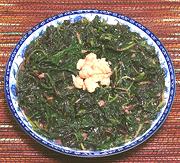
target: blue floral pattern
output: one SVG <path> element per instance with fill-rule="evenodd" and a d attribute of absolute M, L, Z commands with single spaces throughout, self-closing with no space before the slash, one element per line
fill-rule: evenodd
<path fill-rule="evenodd" d="M 12 84 L 14 85 L 11 85 L 11 89 L 10 89 L 14 97 L 17 97 L 17 90 L 16 85 Z"/>
<path fill-rule="evenodd" d="M 102 10 L 77 10 L 75 11 L 70 11 L 56 15 L 52 17 L 45 20 L 34 27 L 23 36 L 21 40 L 20 40 L 11 54 L 6 67 L 5 80 L 5 91 L 6 99 L 10 109 L 13 114 L 15 118 L 19 123 L 22 128 L 33 138 L 38 142 L 47 147 L 57 152 L 73 156 L 84 157 L 100 157 L 112 155 L 116 154 L 121 153 L 137 146 L 142 143 L 155 133 L 165 120 L 166 119 L 171 108 L 175 93 L 175 75 L 172 63 L 170 58 L 166 50 L 162 44 L 156 36 L 144 26 L 134 20 L 130 18 L 120 14 Z M 99 15 L 103 19 L 107 20 L 111 24 L 119 22 L 128 25 L 130 28 L 130 30 L 138 32 L 141 36 L 147 38 L 148 43 L 154 46 L 158 54 L 159 59 L 161 66 L 164 70 L 165 74 L 165 80 L 166 90 L 164 94 L 165 98 L 166 104 L 161 110 L 156 120 L 152 123 L 151 127 L 147 132 L 130 142 L 121 146 L 114 148 L 106 150 L 100 151 L 85 151 L 70 149 L 70 148 L 55 144 L 54 140 L 48 140 L 35 132 L 25 116 L 23 112 L 18 105 L 16 83 L 16 77 L 18 69 L 24 58 L 24 53 L 27 47 L 31 41 L 35 39 L 44 32 L 48 25 L 56 25 L 64 20 L 70 19 L 72 23 L 80 20 L 84 17 L 89 18 L 87 19 L 92 20 L 95 15 Z"/>

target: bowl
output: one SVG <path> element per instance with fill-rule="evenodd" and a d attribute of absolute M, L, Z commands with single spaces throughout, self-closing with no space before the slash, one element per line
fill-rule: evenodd
<path fill-rule="evenodd" d="M 5 91 L 6 100 L 14 118 L 15 118 L 25 132 L 31 136 L 36 141 L 46 147 L 54 151 L 64 154 L 72 156 L 83 157 L 101 157 L 108 156 L 121 153 L 133 148 L 139 145 L 145 141 L 153 135 L 160 127 L 163 124 L 169 113 L 172 105 L 175 93 L 175 75 L 172 63 L 170 58 L 166 50 L 160 41 L 152 32 L 142 25 L 136 21 L 126 16 L 116 13 L 108 11 L 100 10 L 76 10 L 74 11 L 70 11 L 56 15 L 45 20 L 41 22 L 35 26 L 25 34 L 17 44 L 10 56 L 6 67 L 4 87 Z M 115 24 L 118 22 L 125 25 L 128 25 L 131 31 L 139 33 L 141 37 L 146 38 L 148 44 L 154 46 L 156 52 L 157 52 L 160 65 L 163 69 L 165 74 L 165 88 L 164 97 L 165 105 L 161 109 L 156 118 L 152 123 L 150 128 L 146 132 L 140 136 L 128 142 L 123 145 L 105 150 L 97 151 L 77 150 L 62 146 L 57 144 L 52 140 L 46 138 L 34 131 L 32 127 L 24 113 L 21 109 L 18 104 L 17 83 L 17 74 L 21 64 L 24 59 L 24 54 L 28 45 L 35 39 L 39 36 L 43 34 L 47 27 L 52 25 L 55 26 L 59 23 L 65 20 L 70 20 L 71 24 L 80 20 L 84 17 L 88 19 L 88 20 L 92 20 L 96 15 L 105 20 L 110 24 Z"/>

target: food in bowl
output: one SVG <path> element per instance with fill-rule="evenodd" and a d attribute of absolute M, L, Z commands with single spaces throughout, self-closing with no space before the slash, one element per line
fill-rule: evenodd
<path fill-rule="evenodd" d="M 48 26 L 44 33 L 35 39 L 30 43 L 25 51 L 24 60 L 21 64 L 17 77 L 17 88 L 18 102 L 20 107 L 33 127 L 34 131 L 50 140 L 54 140 L 57 144 L 74 149 L 87 150 L 102 150 L 120 146 L 133 140 L 144 133 L 151 127 L 152 123 L 156 118 L 161 108 L 164 106 L 165 76 L 163 68 L 161 68 L 157 53 L 154 46 L 148 44 L 147 40 L 135 32 L 131 31 L 128 26 L 118 22 L 115 25 L 109 24 L 98 16 L 91 21 L 84 17 L 73 23 L 69 20 L 65 20 L 56 26 Z"/>

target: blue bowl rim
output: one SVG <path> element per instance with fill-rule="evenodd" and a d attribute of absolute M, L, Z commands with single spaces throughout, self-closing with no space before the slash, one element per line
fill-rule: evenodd
<path fill-rule="evenodd" d="M 172 62 L 169 55 L 167 51 L 159 39 L 147 28 L 140 23 L 131 18 L 118 13 L 105 10 L 89 9 L 85 9 L 81 10 L 75 10 L 69 11 L 50 17 L 39 23 L 30 30 L 22 37 L 13 50 L 7 62 L 6 67 L 4 78 L 4 87 L 5 97 L 8 105 L 12 114 L 15 119 L 19 124 L 23 130 L 35 140 L 42 145 L 52 150 L 62 154 L 78 157 L 85 157 L 89 158 L 94 157 L 102 157 L 109 156 L 121 153 L 131 149 L 141 144 L 153 135 L 162 125 L 166 119 L 171 109 L 172 105 L 175 95 L 176 89 L 175 78 L 175 74 Z M 139 28 L 152 38 L 163 54 L 168 65 L 168 67 L 170 74 L 170 81 L 171 85 L 170 90 L 170 94 L 166 108 L 159 120 L 151 130 L 145 135 L 141 138 L 135 141 L 135 143 L 128 145 L 120 147 L 122 148 L 111 149 L 104 151 L 90 151 L 87 153 L 82 152 L 84 151 L 77 151 L 73 149 L 66 150 L 63 146 L 59 149 L 55 149 L 49 142 L 48 144 L 44 142 L 41 138 L 37 138 L 37 136 L 29 130 L 25 124 L 21 121 L 12 103 L 12 101 L 10 97 L 9 82 L 10 72 L 12 64 L 13 61 L 19 49 L 26 39 L 35 31 L 46 24 L 55 20 L 62 17 L 67 16 L 78 14 L 83 14 L 86 13 L 101 14 L 115 17 L 124 20 L 134 25 Z"/>

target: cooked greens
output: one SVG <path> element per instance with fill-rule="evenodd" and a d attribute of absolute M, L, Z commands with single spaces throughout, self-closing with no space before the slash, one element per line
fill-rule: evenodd
<path fill-rule="evenodd" d="M 157 114 L 163 105 L 163 94 L 165 87 L 164 73 L 161 67 L 154 47 L 147 44 L 147 41 L 135 32 L 131 32 L 128 26 L 117 23 L 116 25 L 110 25 L 105 21 L 96 16 L 91 22 L 84 18 L 76 23 L 71 23 L 67 20 L 55 27 L 51 26 L 40 36 L 36 40 L 32 41 L 25 52 L 25 59 L 20 68 L 18 75 L 18 96 L 19 104 L 31 123 L 35 131 L 49 139 L 55 140 L 58 143 L 71 148 L 86 150 L 101 150 L 119 146 L 131 140 L 144 133 L 150 126 L 152 121 L 156 118 Z M 79 71 L 75 68 L 78 60 L 84 57 L 91 52 L 95 53 L 100 58 L 104 58 L 111 63 L 112 74 L 110 86 L 101 86 L 92 93 L 74 87 L 72 79 L 72 75 L 77 75 Z"/>

